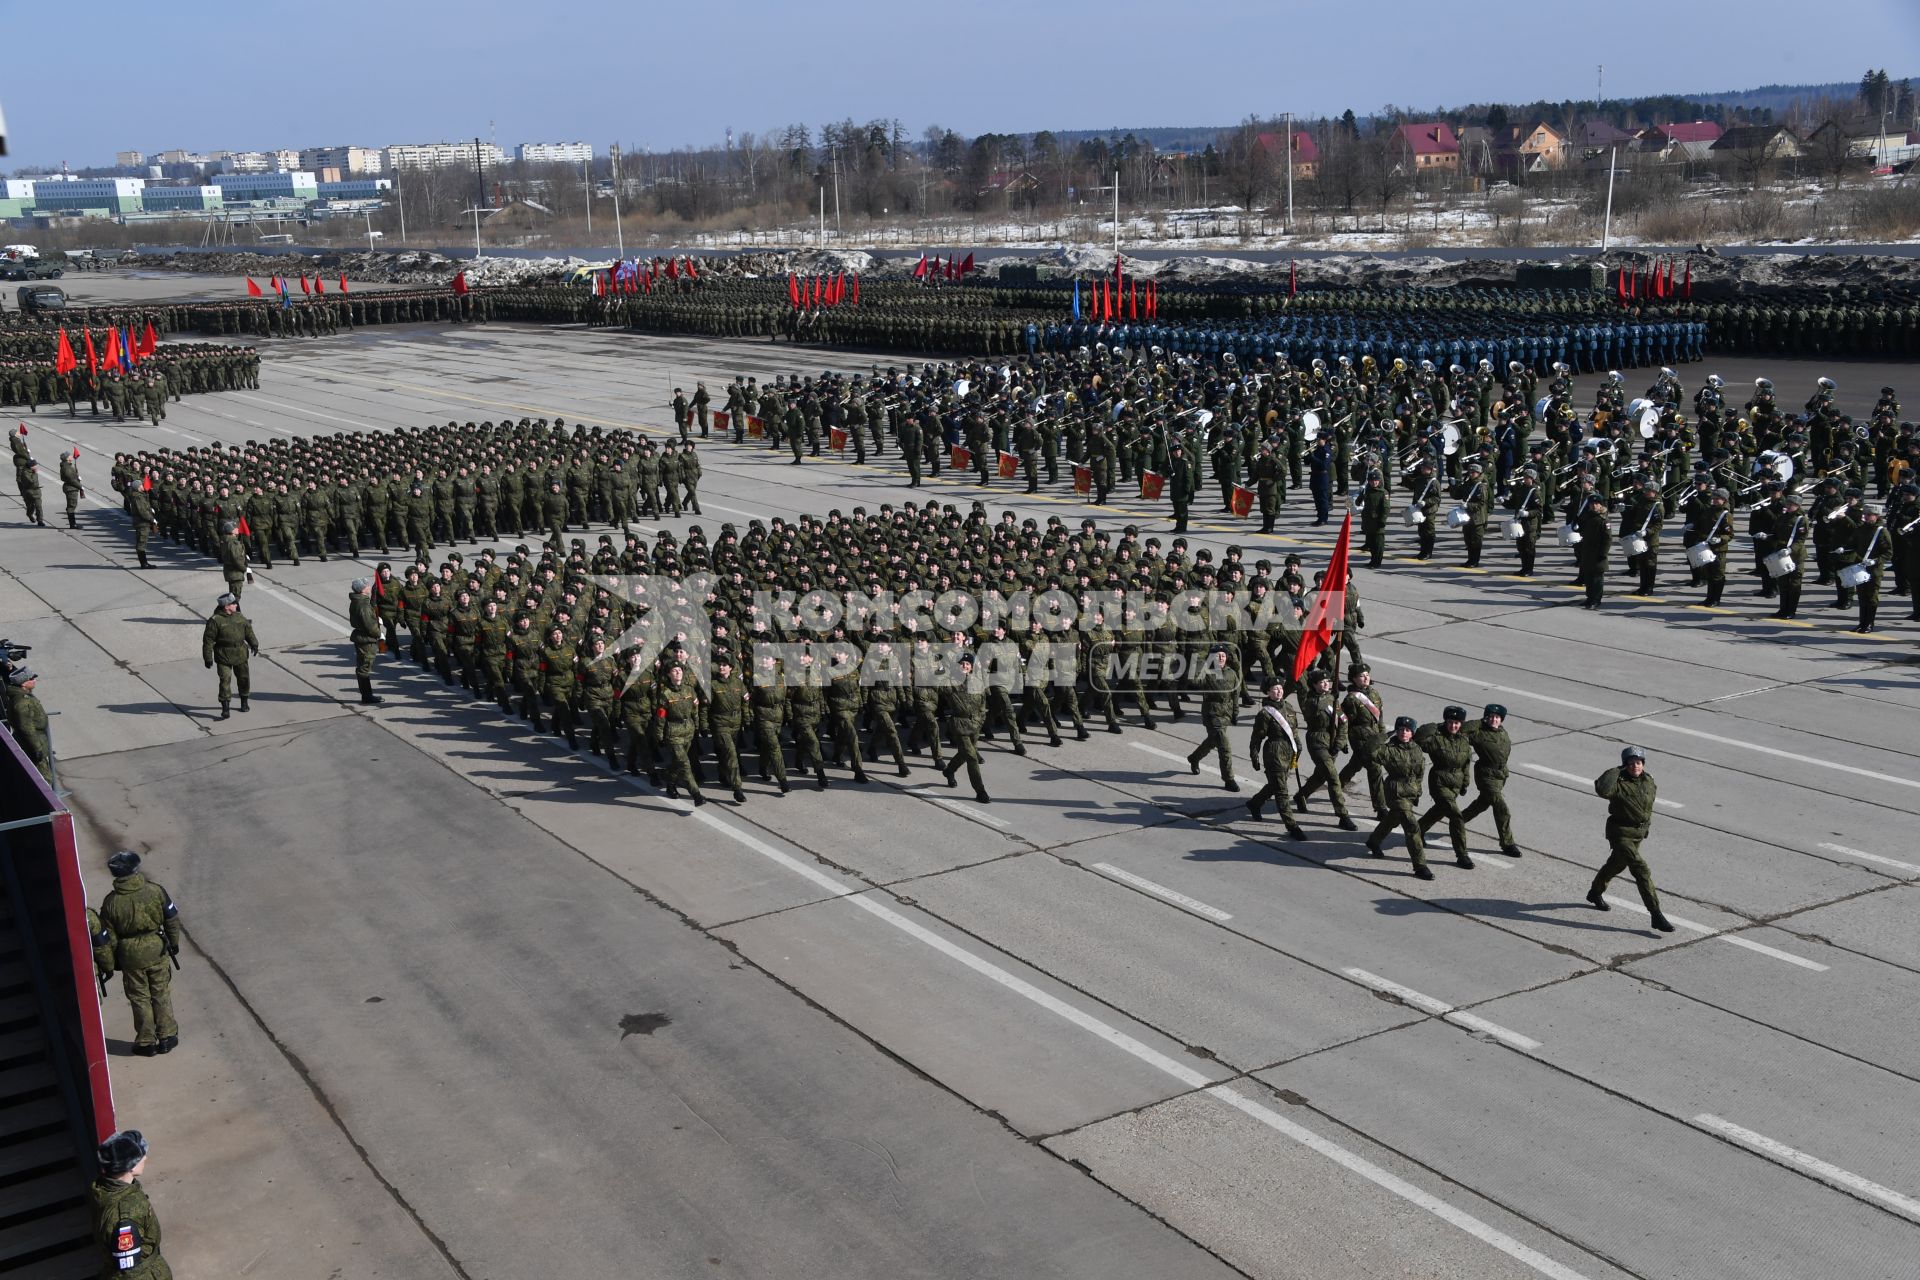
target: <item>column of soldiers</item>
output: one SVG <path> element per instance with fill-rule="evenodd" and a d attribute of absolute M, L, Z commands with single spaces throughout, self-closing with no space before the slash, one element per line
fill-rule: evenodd
<path fill-rule="evenodd" d="M 459 294 L 442 285 L 313 295 L 299 298 L 264 297 L 214 302 L 174 304 L 175 329 L 195 329 L 211 335 L 251 335 L 261 337 L 310 337 L 325 336 L 366 325 L 439 322 L 482 322 L 493 318 L 498 289 L 474 289 Z"/>
<path fill-rule="evenodd" d="M 80 403 L 86 402 L 90 416 L 109 416 L 116 421 L 147 419 L 157 426 L 166 417 L 166 405 L 186 394 L 259 388 L 259 357 L 254 348 L 223 344 L 165 343 L 130 368 L 104 367 L 91 374 L 83 366 L 63 375 L 56 370 L 51 339 L 36 339 L 35 351 L 46 348 L 31 358 L 0 358 L 0 407 L 21 407 L 37 413 L 43 404 L 53 408 L 65 403 L 70 417 L 78 417 Z"/>

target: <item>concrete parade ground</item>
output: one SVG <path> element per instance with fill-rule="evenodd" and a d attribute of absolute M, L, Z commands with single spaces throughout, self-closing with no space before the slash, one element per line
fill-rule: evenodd
<path fill-rule="evenodd" d="M 189 940 L 174 987 L 182 1045 L 166 1058 L 136 1059 L 120 990 L 106 1000 L 118 1117 L 153 1141 L 148 1186 L 176 1274 L 308 1280 L 646 1277 L 1368 1280 L 1373 1277 L 1910 1280 L 1920 1269 L 1920 841 L 1920 627 L 1889 592 L 1873 635 L 1809 580 L 1798 623 L 1770 620 L 1738 539 L 1723 607 L 1706 610 L 1670 537 L 1657 596 L 1634 599 L 1615 559 L 1602 612 L 1580 610 L 1569 553 L 1547 543 L 1531 581 L 1499 539 L 1472 572 L 1452 530 L 1424 565 L 1397 517 L 1382 570 L 1358 569 L 1366 655 L 1391 716 L 1508 706 L 1517 860 L 1477 821 L 1467 871 L 1432 832 L 1433 882 L 1415 880 L 1398 835 L 1369 859 L 1365 786 L 1348 794 L 1361 833 L 1341 832 L 1316 794 L 1301 844 L 1246 814 L 1248 712 L 1231 732 L 1242 794 L 1185 765 L 1204 732 L 1197 714 L 1075 742 L 984 749 L 990 805 L 944 786 L 925 755 L 781 796 L 746 752 L 748 802 L 692 808 L 390 655 L 375 670 L 382 707 L 355 703 L 346 591 L 380 556 L 261 568 L 242 600 L 260 638 L 251 712 L 221 723 L 199 631 L 223 586 L 217 562 L 158 539 L 143 572 L 107 471 L 115 451 L 531 416 L 671 434 L 670 389 L 756 377 L 906 362 L 777 345 L 494 324 L 390 327 L 262 344 L 261 390 L 186 396 L 159 427 L 46 410 L 23 418 L 43 470 L 49 527 L 29 527 L 11 490 L 0 499 L 0 634 L 30 646 L 94 901 L 112 849 L 134 847 L 179 903 Z M 892 447 L 863 467 L 720 440 L 702 441 L 701 516 L 644 524 L 644 533 L 929 499 L 1171 537 L 1166 504 L 1087 506 L 1063 482 L 1034 497 L 946 472 L 912 492 Z M 1646 851 L 1676 933 L 1655 934 L 1626 877 L 1603 914 L 1582 899 L 1607 850 L 1593 778 L 1642 745 L 1661 798 Z M 1682 367 L 1688 394 L 1717 370 L 1732 402 L 1765 373 L 1792 411 L 1826 372 L 1856 414 L 1889 382 L 1920 404 L 1920 368 L 1737 359 Z M 1322 568 L 1334 541 L 1297 490 L 1274 537 L 1223 513 L 1207 485 L 1189 543 Z M 88 490 L 77 531 L 63 527 L 56 452 L 78 446 Z M 111 293 L 109 273 L 73 277 L 75 292 Z"/>

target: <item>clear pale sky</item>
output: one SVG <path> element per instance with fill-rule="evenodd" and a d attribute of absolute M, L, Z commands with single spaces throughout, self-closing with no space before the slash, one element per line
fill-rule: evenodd
<path fill-rule="evenodd" d="M 80 9 L 85 22 L 25 57 L 9 51 L 0 83 L 11 152 L 0 166 L 111 164 L 116 149 L 240 149 L 410 142 L 490 136 L 499 142 L 582 140 L 666 149 L 799 122 L 900 117 L 914 136 L 934 122 L 964 133 L 1230 124 L 1250 114 L 1367 112 L 1389 103 L 1425 108 L 1475 101 L 1590 98 L 1601 63 L 1608 97 L 1857 79 L 1868 66 L 1920 77 L 1920 0 L 1756 0 L 1619 0 L 1586 7 L 1488 0 L 1467 4 L 1202 0 L 1198 3 L 976 0 L 964 6 L 854 0 L 711 0 L 684 6 L 583 0 L 542 6 L 491 0 L 325 0 L 313 5 L 197 0 L 185 5 L 116 3 Z M 0 12 L 23 22 L 26 0 L 0 0 Z"/>

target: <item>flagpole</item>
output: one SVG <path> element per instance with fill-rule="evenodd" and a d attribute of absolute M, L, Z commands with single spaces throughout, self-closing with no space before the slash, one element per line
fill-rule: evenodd
<path fill-rule="evenodd" d="M 1617 160 L 1617 146 L 1610 148 L 1609 176 L 1607 196 L 1603 226 L 1603 238 L 1600 251 L 1603 256 L 1607 253 L 1610 246 L 1610 227 L 1615 175 L 1615 167 Z"/>

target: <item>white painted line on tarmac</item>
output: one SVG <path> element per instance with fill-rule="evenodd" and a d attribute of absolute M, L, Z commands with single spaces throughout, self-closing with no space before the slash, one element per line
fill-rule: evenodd
<path fill-rule="evenodd" d="M 204 438 L 167 426 L 161 425 L 158 430 L 183 438 L 194 443 L 205 443 Z"/>
<path fill-rule="evenodd" d="M 1920 865 L 1900 861 L 1865 851 L 1834 843 L 1821 843 L 1818 848 L 1845 857 L 1867 861 L 1886 866 L 1909 873 L 1920 873 Z"/>
<path fill-rule="evenodd" d="M 371 430 L 382 430 L 373 424 L 325 413 L 298 405 L 273 401 L 260 396 L 251 396 L 238 392 L 228 392 L 233 398 L 267 405 L 276 408 L 351 425 Z"/>
<path fill-rule="evenodd" d="M 1896 776 L 1768 746 L 1748 740 L 1713 733 L 1646 716 L 1631 717 L 1614 710 L 1552 697 L 1524 689 L 1491 683 L 1471 677 L 1376 656 L 1368 658 L 1371 665 L 1392 667 L 1513 695 L 1549 705 L 1587 712 L 1613 720 L 1676 733 L 1719 744 L 1756 752 L 1810 766 L 1829 769 L 1890 784 L 1920 789 L 1920 779 Z"/>
<path fill-rule="evenodd" d="M 1577 784 L 1590 790 L 1593 784 L 1591 779 L 1528 762 L 1517 762 L 1517 767 L 1542 775 Z M 1660 798 L 1655 798 L 1656 807 L 1679 811 L 1685 807 L 1683 803 Z"/>
<path fill-rule="evenodd" d="M 1095 870 L 1161 898 L 1219 922 L 1226 922 L 1233 918 L 1231 914 L 1107 863 L 1103 862 L 1089 865 Z"/>
<path fill-rule="evenodd" d="M 1831 967 L 1738 935 L 1725 932 L 1685 918 L 1668 914 L 1667 921 L 1679 928 L 1689 930 L 1816 972 L 1827 972 Z M 1642 915 L 1649 914 L 1642 903 L 1612 895 L 1604 895 L 1606 901 L 1617 907 Z"/>
<path fill-rule="evenodd" d="M 1584 1280 L 1580 1274 L 1501 1231 L 1273 1111 L 1224 1085 L 1215 1085 L 1204 1091 L 1287 1137 L 1494 1248 L 1552 1280 Z"/>
<path fill-rule="evenodd" d="M 731 507 L 707 499 L 702 505 L 717 510 L 752 518 L 763 518 L 767 513 L 763 511 L 750 511 Z"/>
<path fill-rule="evenodd" d="M 1829 972 L 1829 966 L 1810 960 L 1747 938 L 1737 934 L 1721 934 L 1715 936 L 1720 940 L 1816 972 Z"/>
<path fill-rule="evenodd" d="M 1183 767 L 1191 769 L 1190 758 L 1144 743 L 1134 742 L 1130 744 L 1134 748 L 1179 764 Z M 1212 758 L 1213 752 L 1209 750 L 1208 757 L 1199 762 L 1201 769 L 1219 775 L 1218 765 Z"/>
<path fill-rule="evenodd" d="M 909 793 L 932 801 L 968 818 L 985 823 L 997 829 L 1005 830 L 1011 827 L 1009 823 L 981 809 L 947 797 L 930 788 L 916 788 Z"/>
<path fill-rule="evenodd" d="M 1523 1052 L 1532 1052 L 1541 1048 L 1541 1042 L 1471 1013 L 1457 1011 L 1454 1006 L 1359 968 L 1346 968 L 1342 972 L 1363 984 L 1395 997 L 1404 1003 L 1457 1025 L 1489 1035 Z"/>
<path fill-rule="evenodd" d="M 682 801 L 665 801 L 700 822 L 991 981 L 1189 1087 L 1214 1098 L 1529 1267 L 1550 1280 L 1587 1280 L 1583 1275 L 1470 1214 L 1409 1183 L 1351 1151 L 1180 1062 L 922 926 L 869 895 L 771 845 L 716 814 Z"/>
<path fill-rule="evenodd" d="M 1678 928 L 1700 933 L 1704 935 L 1717 935 L 1720 931 L 1714 927 L 1671 914 L 1667 914 L 1666 919 Z M 1640 915 L 1650 915 L 1644 905 L 1637 901 L 1609 894 L 1602 897 L 1612 905 Z"/>
<path fill-rule="evenodd" d="M 350 635 L 352 629 L 337 619 L 324 614 L 303 603 L 290 594 L 279 591 L 256 580 L 254 589 L 290 607 L 339 634 Z"/>
<path fill-rule="evenodd" d="M 1710 1129 L 1789 1167 L 1804 1170 L 1833 1185 L 1856 1193 L 1908 1217 L 1920 1220 L 1920 1201 L 1710 1113 L 1704 1113 L 1693 1117 L 1693 1123 Z"/>

